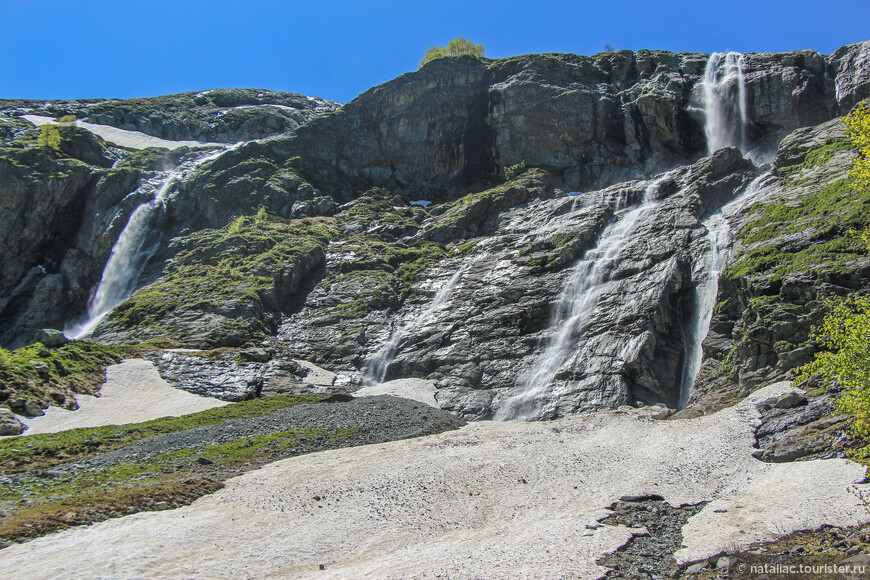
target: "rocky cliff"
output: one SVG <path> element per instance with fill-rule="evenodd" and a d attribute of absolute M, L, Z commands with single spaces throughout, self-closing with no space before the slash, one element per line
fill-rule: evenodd
<path fill-rule="evenodd" d="M 784 376 L 815 353 L 808 327 L 821 316 L 824 296 L 868 290 L 870 266 L 846 230 L 867 225 L 867 193 L 850 191 L 843 180 L 852 150 L 837 119 L 870 94 L 870 41 L 824 56 L 811 51 L 740 55 L 737 76 L 726 80 L 709 55 L 652 51 L 606 53 L 590 57 L 547 53 L 499 60 L 460 58 L 438 60 L 365 93 L 341 108 L 321 100 L 264 91 L 217 91 L 130 101 L 0 102 L 0 214 L 7 227 L 0 250 L 0 339 L 16 347 L 36 328 L 69 326 L 91 317 L 94 339 L 115 344 L 164 338 L 189 347 L 265 345 L 269 356 L 300 357 L 342 372 L 351 384 L 411 376 L 436 381 L 439 405 L 467 418 L 550 418 L 622 404 L 715 407 Z M 37 145 L 39 130 L 20 118 L 22 114 L 69 115 L 160 137 L 241 144 L 135 150 L 114 146 L 78 127 L 61 127 L 58 148 Z M 90 308 L 137 210 L 150 207 L 136 247 L 142 265 L 122 271 L 130 290 L 98 318 Z M 711 151 L 711 99 L 731 100 L 740 105 L 722 119 L 737 145 Z M 719 278 L 716 256 L 728 258 Z"/>
<path fill-rule="evenodd" d="M 304 157 L 305 174 L 315 186 L 347 198 L 372 186 L 385 186 L 429 199 L 500 182 L 504 168 L 521 162 L 545 169 L 560 178 L 566 188 L 583 191 L 649 175 L 694 161 L 707 153 L 704 126 L 702 81 L 709 55 L 658 51 L 622 51 L 589 57 L 560 54 L 531 55 L 493 61 L 468 58 L 433 61 L 419 70 L 367 91 L 335 113 L 316 120 L 297 131 L 291 148 Z M 846 112 L 870 92 L 866 61 L 869 48 L 865 43 L 842 48 L 829 58 L 811 51 L 748 54 L 744 63 L 748 150 L 774 151 L 779 140 L 794 129 L 819 123 Z"/>

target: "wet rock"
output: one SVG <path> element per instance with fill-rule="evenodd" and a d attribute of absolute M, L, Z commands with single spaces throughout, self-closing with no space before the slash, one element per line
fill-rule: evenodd
<path fill-rule="evenodd" d="M 812 327 L 821 323 L 825 313 L 825 297 L 870 291 L 870 260 L 857 252 L 852 260 L 835 266 L 827 249 L 848 227 L 846 214 L 856 209 L 846 194 L 828 207 L 821 208 L 831 188 L 841 186 L 854 154 L 847 140 L 842 120 L 834 120 L 794 131 L 779 143 L 769 195 L 758 201 L 752 213 L 738 218 L 734 224 L 734 245 L 718 286 L 717 307 L 710 325 L 712 332 L 705 342 L 705 360 L 689 401 L 720 408 L 762 386 L 793 378 L 793 370 L 812 360 L 820 347 L 811 339 Z M 763 217 L 786 208 L 801 208 L 789 225 L 769 229 L 761 236 Z M 777 251 L 776 260 L 751 266 L 754 254 Z M 815 211 L 824 212 L 829 228 L 818 228 Z M 797 257 L 811 254 L 819 256 L 810 263 L 800 261 Z"/>
<path fill-rule="evenodd" d="M 677 576 L 680 570 L 673 555 L 680 547 L 682 542 L 682 527 L 690 517 L 700 511 L 704 504 L 681 506 L 673 509 L 660 496 L 628 496 L 608 507 L 612 514 L 598 521 L 605 525 L 622 525 L 632 528 L 645 528 L 647 532 L 634 535 L 629 542 L 614 552 L 599 559 L 596 563 L 612 569 L 603 577 L 610 579 L 630 579 L 650 577 L 660 578 Z"/>
<path fill-rule="evenodd" d="M 679 321 L 691 310 L 693 257 L 707 246 L 706 232 L 698 217 L 745 186 L 752 174 L 751 167 L 735 149 L 726 149 L 662 180 L 669 183 L 635 182 L 579 196 L 566 196 L 547 186 L 547 179 L 534 173 L 514 183 L 465 198 L 423 222 L 416 240 L 455 241 L 457 249 L 426 270 L 394 316 L 395 301 L 383 299 L 351 319 L 326 315 L 335 305 L 354 301 L 362 288 L 351 286 L 347 276 L 330 283 L 330 270 L 359 269 L 361 280 L 372 276 L 369 263 L 350 262 L 334 243 L 327 256 L 327 279 L 310 293 L 303 308 L 283 323 L 278 338 L 307 358 L 337 369 L 361 370 L 392 336 L 399 336 L 384 378 L 417 377 L 437 381 L 439 405 L 467 418 L 488 418 L 521 387 L 556 331 L 549 322 L 576 261 L 592 248 L 619 208 L 639 206 L 647 188 L 657 186 L 658 204 L 640 219 L 601 291 L 599 304 L 578 336 L 571 337 L 578 350 L 564 361 L 551 386 L 541 395 L 539 417 L 548 418 L 627 404 L 665 404 L 675 408 L 683 348 Z M 453 278 L 452 291 L 434 311 L 430 306 Z M 477 236 L 465 245 L 466 236 Z"/>

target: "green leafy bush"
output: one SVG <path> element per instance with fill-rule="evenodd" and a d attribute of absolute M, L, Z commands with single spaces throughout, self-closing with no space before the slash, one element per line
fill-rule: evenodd
<path fill-rule="evenodd" d="M 49 124 L 45 124 L 40 127 L 40 133 L 38 139 L 38 145 L 45 148 L 49 148 L 59 150 L 61 141 L 60 129 L 57 126 Z"/>
<path fill-rule="evenodd" d="M 849 174 L 852 185 L 858 190 L 865 190 L 870 189 L 870 108 L 866 101 L 857 106 L 844 120 L 847 128 L 847 134 L 859 151 L 859 157 L 855 159 Z"/>
<path fill-rule="evenodd" d="M 519 163 L 511 166 L 506 167 L 504 171 L 506 180 L 510 181 L 514 179 L 522 174 L 526 171 L 526 165 L 524 161 Z"/>
<path fill-rule="evenodd" d="M 432 46 L 427 51 L 419 66 L 420 67 L 433 60 L 441 58 L 468 55 L 479 57 L 484 57 L 484 46 L 481 44 L 474 44 L 472 39 L 467 39 L 462 36 L 450 41 L 446 47 L 442 46 Z"/>

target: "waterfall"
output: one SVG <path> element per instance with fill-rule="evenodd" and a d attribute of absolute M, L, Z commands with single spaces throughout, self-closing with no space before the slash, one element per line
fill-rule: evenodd
<path fill-rule="evenodd" d="M 472 264 L 469 263 L 457 271 L 442 285 L 424 311 L 407 323 L 393 330 L 387 341 L 369 360 L 365 366 L 364 373 L 364 384 L 371 385 L 383 383 L 388 366 L 395 357 L 399 345 L 406 335 L 418 327 L 429 323 L 435 318 L 435 314 L 448 300 L 457 284 Z"/>
<path fill-rule="evenodd" d="M 641 217 L 657 205 L 655 198 L 657 185 L 670 174 L 666 173 L 646 186 L 642 203 L 634 208 L 623 208 L 624 200 L 617 200 L 615 217 L 605 228 L 596 246 L 586 252 L 584 256 L 574 267 L 567 283 L 559 297 L 550 327 L 555 330 L 546 347 L 523 382 L 519 393 L 509 398 L 500 405 L 494 417 L 495 420 L 532 419 L 538 409 L 540 396 L 552 382 L 559 370 L 575 350 L 577 343 L 583 332 L 586 321 L 594 311 L 605 284 L 620 263 L 622 251 L 630 240 Z"/>
<path fill-rule="evenodd" d="M 709 155 L 721 148 L 731 146 L 737 147 L 746 155 L 746 140 L 747 106 L 743 54 L 730 52 L 726 54 L 716 53 L 711 54 L 706 65 L 703 83 L 705 126 Z"/>
<path fill-rule="evenodd" d="M 776 177 L 771 173 L 764 173 L 751 182 L 740 195 L 702 222 L 707 231 L 708 250 L 700 264 L 700 280 L 695 289 L 695 307 L 688 327 L 684 332 L 685 363 L 683 367 L 678 408 L 682 409 L 687 403 L 701 366 L 703 355 L 702 343 L 708 334 L 718 292 L 718 280 L 729 257 L 732 238 L 730 224 L 734 219 L 760 199 L 767 196 L 776 183 Z"/>
<path fill-rule="evenodd" d="M 224 147 L 217 151 L 209 151 L 196 158 L 186 161 L 174 170 L 143 184 L 138 190 L 153 189 L 155 193 L 152 199 L 138 206 L 130 216 L 112 249 L 95 292 L 90 301 L 85 319 L 77 324 L 69 325 L 63 332 L 71 338 L 80 338 L 90 334 L 106 314 L 133 294 L 144 268 L 159 246 L 160 234 L 154 229 L 155 221 L 163 210 L 172 186 L 195 172 L 200 166 L 241 145 L 239 143 L 230 147 Z"/>

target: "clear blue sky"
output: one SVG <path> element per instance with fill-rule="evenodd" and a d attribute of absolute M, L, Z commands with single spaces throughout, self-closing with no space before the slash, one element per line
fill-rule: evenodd
<path fill-rule="evenodd" d="M 522 1 L 406 1 L 146 0 L 0 0 L 0 98 L 67 98 L 152 96 L 177 92 L 230 87 L 259 88 L 297 92 L 344 102 L 373 86 L 415 69 L 427 48 L 462 35 L 485 45 L 487 56 L 494 58 L 537 52 L 569 52 L 592 55 L 608 44 L 620 49 L 658 49 L 707 52 L 733 50 L 746 52 L 812 49 L 827 54 L 843 45 L 870 39 L 870 0 L 718 0 L 671 1 L 599 0 L 593 2 L 552 0 Z"/>

